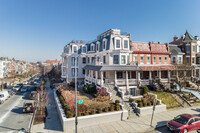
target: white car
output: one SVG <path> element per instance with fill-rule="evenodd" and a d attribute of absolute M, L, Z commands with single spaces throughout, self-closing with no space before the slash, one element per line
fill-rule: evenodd
<path fill-rule="evenodd" d="M 15 91 L 20 91 L 18 90 L 22 87 L 18 85 L 16 86 L 14 86 L 13 89 Z"/>
<path fill-rule="evenodd" d="M 0 104 L 4 102 L 4 101 L 8 99 L 9 95 L 8 91 L 1 91 L 0 94 Z"/>

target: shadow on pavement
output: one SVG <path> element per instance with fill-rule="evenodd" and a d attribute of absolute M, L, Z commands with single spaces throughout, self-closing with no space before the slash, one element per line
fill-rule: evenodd
<path fill-rule="evenodd" d="M 168 121 L 160 121 L 158 122 L 157 123 L 157 124 L 155 128 L 157 128 L 161 127 L 166 126 L 166 125 Z"/>
<path fill-rule="evenodd" d="M 13 109 L 12 108 L 11 112 L 19 114 L 22 114 L 23 112 L 23 107 L 17 107 Z"/>
<path fill-rule="evenodd" d="M 18 131 L 19 129 L 10 128 L 8 127 L 0 126 L 0 128 L 9 129 L 10 130 L 14 130 Z M 0 130 L 0 132 L 1 132 L 1 131 Z"/>
<path fill-rule="evenodd" d="M 159 133 L 159 132 L 162 133 L 173 133 L 166 128 L 168 127 L 162 126 L 164 127 L 156 128 L 155 127 L 155 131 L 157 131 Z"/>
<path fill-rule="evenodd" d="M 197 112 L 200 112 L 200 109 L 198 108 L 194 109 L 190 109 Z"/>

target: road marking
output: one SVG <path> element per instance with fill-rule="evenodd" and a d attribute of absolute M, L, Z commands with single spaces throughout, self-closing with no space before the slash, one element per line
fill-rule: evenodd
<path fill-rule="evenodd" d="M 24 92 L 24 95 L 20 97 L 18 101 L 12 104 L 11 108 L 0 118 L 0 122 L 1 124 L 11 111 L 13 109 L 14 109 L 17 104 L 19 104 L 19 103 L 22 99 L 22 98 L 25 94 Z"/>

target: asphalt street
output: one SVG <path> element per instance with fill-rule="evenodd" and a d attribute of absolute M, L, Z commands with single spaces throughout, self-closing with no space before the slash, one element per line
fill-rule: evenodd
<path fill-rule="evenodd" d="M 12 96 L 6 101 L 2 104 L 0 106 L 0 132 L 11 132 L 18 131 L 22 128 L 27 129 L 29 125 L 30 120 L 32 116 L 32 113 L 22 113 L 23 105 L 23 103 L 27 100 L 30 93 L 30 91 L 23 93 L 21 93 L 19 92 Z"/>

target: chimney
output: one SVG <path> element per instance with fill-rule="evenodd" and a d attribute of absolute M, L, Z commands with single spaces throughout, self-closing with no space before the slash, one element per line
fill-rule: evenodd
<path fill-rule="evenodd" d="M 175 34 L 175 36 L 174 35 L 173 39 L 175 42 L 178 38 Z"/>
<path fill-rule="evenodd" d="M 195 40 L 199 40 L 199 37 L 197 36 L 195 36 Z"/>
<path fill-rule="evenodd" d="M 161 44 L 160 40 L 159 42 L 158 40 L 158 44 Z"/>

